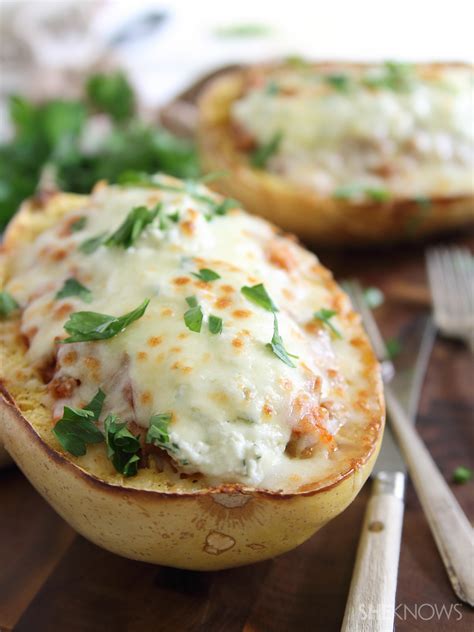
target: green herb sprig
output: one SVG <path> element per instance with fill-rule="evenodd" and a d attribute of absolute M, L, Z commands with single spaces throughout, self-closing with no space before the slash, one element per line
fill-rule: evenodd
<path fill-rule="evenodd" d="M 222 333 L 223 327 L 223 319 L 214 315 L 210 315 L 209 318 L 208 323 L 208 327 L 211 334 L 216 335 Z"/>
<path fill-rule="evenodd" d="M 68 278 L 64 283 L 61 289 L 56 293 L 55 298 L 57 299 L 61 299 L 73 296 L 77 296 L 86 303 L 90 303 L 92 300 L 92 292 L 78 281 L 74 278 Z"/>
<path fill-rule="evenodd" d="M 336 188 L 333 193 L 333 198 L 340 200 L 349 200 L 361 196 L 366 197 L 375 202 L 383 203 L 388 201 L 392 198 L 390 191 L 387 189 L 357 184 L 352 184 L 348 185 L 344 185 Z"/>
<path fill-rule="evenodd" d="M 201 308 L 198 304 L 196 297 L 191 296 L 186 298 L 186 301 L 189 307 L 189 309 L 185 312 L 184 317 L 184 321 L 187 327 L 192 331 L 196 333 L 200 333 L 202 325 L 203 317 L 203 313 Z"/>
<path fill-rule="evenodd" d="M 5 318 L 15 311 L 20 307 L 18 303 L 11 294 L 5 291 L 0 291 L 0 317 Z"/>
<path fill-rule="evenodd" d="M 110 338 L 120 333 L 135 321 L 142 317 L 146 310 L 150 300 L 146 298 L 140 306 L 128 313 L 122 316 L 113 316 L 95 312 L 81 311 L 70 314 L 68 321 L 65 323 L 64 328 L 70 336 L 60 342 L 67 343 L 102 340 Z"/>
<path fill-rule="evenodd" d="M 338 329 L 335 327 L 331 321 L 332 318 L 337 315 L 336 311 L 325 308 L 322 308 L 314 313 L 314 318 L 320 320 L 324 325 L 328 327 L 337 338 L 342 338 L 342 336 Z"/>
<path fill-rule="evenodd" d="M 105 239 L 104 244 L 107 246 L 120 246 L 126 249 L 132 246 L 146 227 L 153 222 L 162 208 L 162 204 L 157 204 L 152 210 L 144 206 L 135 207 L 130 211 L 125 219 L 115 232 Z"/>
<path fill-rule="evenodd" d="M 241 288 L 241 292 L 248 300 L 257 305 L 268 311 L 273 312 L 277 312 L 279 311 L 277 307 L 269 295 L 266 289 L 262 283 L 252 286 L 244 286 Z"/>
<path fill-rule="evenodd" d="M 474 475 L 473 470 L 467 467 L 463 466 L 459 466 L 454 470 L 452 478 L 454 483 L 458 484 L 462 484 L 466 483 L 472 479 Z"/>
<path fill-rule="evenodd" d="M 250 157 L 250 162 L 253 167 L 260 169 L 264 169 L 271 157 L 278 152 L 283 136 L 282 132 L 278 130 L 269 141 L 261 145 L 254 150 Z"/>
<path fill-rule="evenodd" d="M 81 456 L 86 454 L 88 444 L 100 443 L 104 440 L 104 436 L 94 423 L 99 419 L 105 397 L 105 394 L 99 389 L 95 396 L 88 405 L 81 409 L 64 406 L 63 416 L 55 425 L 53 432 L 64 449 L 75 456 Z"/>
<path fill-rule="evenodd" d="M 146 437 L 146 442 L 164 449 L 170 452 L 175 452 L 178 448 L 177 444 L 171 442 L 169 434 L 169 425 L 172 419 L 172 415 L 169 413 L 162 413 L 160 414 L 156 414 L 151 417 L 149 426 Z"/>
<path fill-rule="evenodd" d="M 218 273 L 211 269 L 207 268 L 201 268 L 198 273 L 192 273 L 193 276 L 205 282 L 211 282 L 221 278 L 221 277 Z"/>
<path fill-rule="evenodd" d="M 138 469 L 140 446 L 139 437 L 135 436 L 128 430 L 126 422 L 121 422 L 116 415 L 111 414 L 107 416 L 104 422 L 105 437 L 108 457 L 112 462 L 117 471 L 127 477 L 133 476 L 137 474 Z"/>
<path fill-rule="evenodd" d="M 298 358 L 298 356 L 288 353 L 284 347 L 283 341 L 279 333 L 278 325 L 278 321 L 275 313 L 274 316 L 274 330 L 271 342 L 266 344 L 266 347 L 272 351 L 280 360 L 290 367 L 295 368 L 296 365 L 292 362 L 291 358 Z"/>

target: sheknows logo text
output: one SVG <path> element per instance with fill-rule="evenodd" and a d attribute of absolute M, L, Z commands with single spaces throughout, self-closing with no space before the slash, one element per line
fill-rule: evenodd
<path fill-rule="evenodd" d="M 409 605 L 402 603 L 396 605 L 395 610 L 395 619 L 406 621 L 410 619 L 423 621 L 444 620 L 458 621 L 462 619 L 462 604 L 459 603 L 446 605 L 447 604 L 425 603 Z M 387 617 L 391 617 L 393 612 L 391 607 L 368 605 L 361 604 L 359 607 L 359 612 L 361 619 L 365 621 L 377 619 L 383 619 Z"/>

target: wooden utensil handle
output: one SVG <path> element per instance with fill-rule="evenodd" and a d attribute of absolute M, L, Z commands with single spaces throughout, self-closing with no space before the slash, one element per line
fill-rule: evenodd
<path fill-rule="evenodd" d="M 404 510 L 403 496 L 404 488 L 404 474 L 397 472 L 392 473 L 380 472 L 374 480 L 372 492 L 367 507 L 357 553 L 356 561 L 342 627 L 342 632 L 392 632 L 393 627 L 400 545 Z"/>
<path fill-rule="evenodd" d="M 394 430 L 408 466 L 413 483 L 455 592 L 460 599 L 474 606 L 474 575 L 473 571 L 474 545 L 473 531 L 465 515 L 426 447 L 413 427 L 390 387 L 388 385 L 385 390 L 387 406 Z"/>

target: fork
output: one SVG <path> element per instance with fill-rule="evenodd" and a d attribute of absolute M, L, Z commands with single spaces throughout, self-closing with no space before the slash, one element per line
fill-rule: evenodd
<path fill-rule="evenodd" d="M 391 425 L 408 468 L 411 478 L 444 564 L 453 589 L 460 600 L 474 607 L 474 576 L 472 571 L 474 558 L 474 537 L 473 530 L 467 518 L 414 426 L 395 395 L 394 391 L 383 375 L 385 384 L 385 399 Z M 371 311 L 367 309 L 361 309 L 363 323 L 373 347 L 378 348 L 382 337 Z M 361 304 L 364 299 L 361 286 L 355 280 L 344 287 L 349 291 L 354 305 Z"/>
<path fill-rule="evenodd" d="M 443 334 L 449 337 L 460 338 L 466 342 L 474 354 L 474 258 L 467 248 L 457 247 L 439 247 L 429 249 L 426 254 L 427 267 L 429 283 L 433 300 L 434 314 L 436 325 Z"/>

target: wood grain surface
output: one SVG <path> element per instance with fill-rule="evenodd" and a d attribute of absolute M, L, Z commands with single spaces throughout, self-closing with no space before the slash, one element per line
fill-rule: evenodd
<path fill-rule="evenodd" d="M 0 472 L 0 630 L 22 632 L 123 632 L 147 631 L 272 632 L 307 631 L 337 632 L 341 624 L 369 487 L 365 487 L 350 507 L 311 539 L 292 552 L 269 561 L 242 568 L 212 573 L 183 571 L 126 560 L 98 548 L 73 532 L 34 490 L 15 467 Z M 468 632 L 474 628 L 474 616 L 470 609 L 459 604 L 453 594 L 433 540 L 412 487 L 408 483 L 397 596 L 396 632 Z M 455 467 L 461 464 L 474 467 L 473 451 L 474 439 L 472 412 L 474 408 L 472 356 L 460 343 L 438 339 L 435 345 L 421 399 L 418 424 L 422 436 L 448 481 Z M 390 288 L 401 284 L 425 289 L 423 247 L 367 252 L 320 253 L 323 263 L 330 265 L 340 277 L 357 276 L 367 285 L 376 285 L 386 291 L 386 301 L 375 313 L 386 337 L 397 336 L 425 307 L 391 297 Z M 460 503 L 472 521 L 474 514 L 474 483 L 452 487 Z"/>
<path fill-rule="evenodd" d="M 307 632 L 337 632 L 341 627 L 368 491 L 368 483 L 348 509 L 300 547 L 280 557 L 251 566 L 210 573 L 178 570 L 127 560 L 100 549 L 75 533 L 43 500 L 14 466 L 0 472 L 0 632 L 156 632 Z M 470 632 L 474 627 L 474 613 L 455 598 L 412 485 L 408 483 L 401 551 L 395 623 L 395 632 Z M 472 357 L 462 344 L 437 338 L 421 398 L 418 420 L 418 430 L 448 481 L 457 465 L 474 466 L 473 444 L 474 376 Z M 317 251 L 321 259 L 340 278 L 357 277 L 366 285 L 376 285 L 386 293 L 386 302 L 375 312 L 385 337 L 395 337 L 426 308 L 427 290 L 422 245 L 382 250 L 329 252 Z M 461 486 L 453 485 L 454 493 L 472 522 L 474 515 L 474 481 Z M 194 100 L 197 91 L 193 88 L 186 96 Z M 470 242 L 465 236 L 450 241 Z"/>

